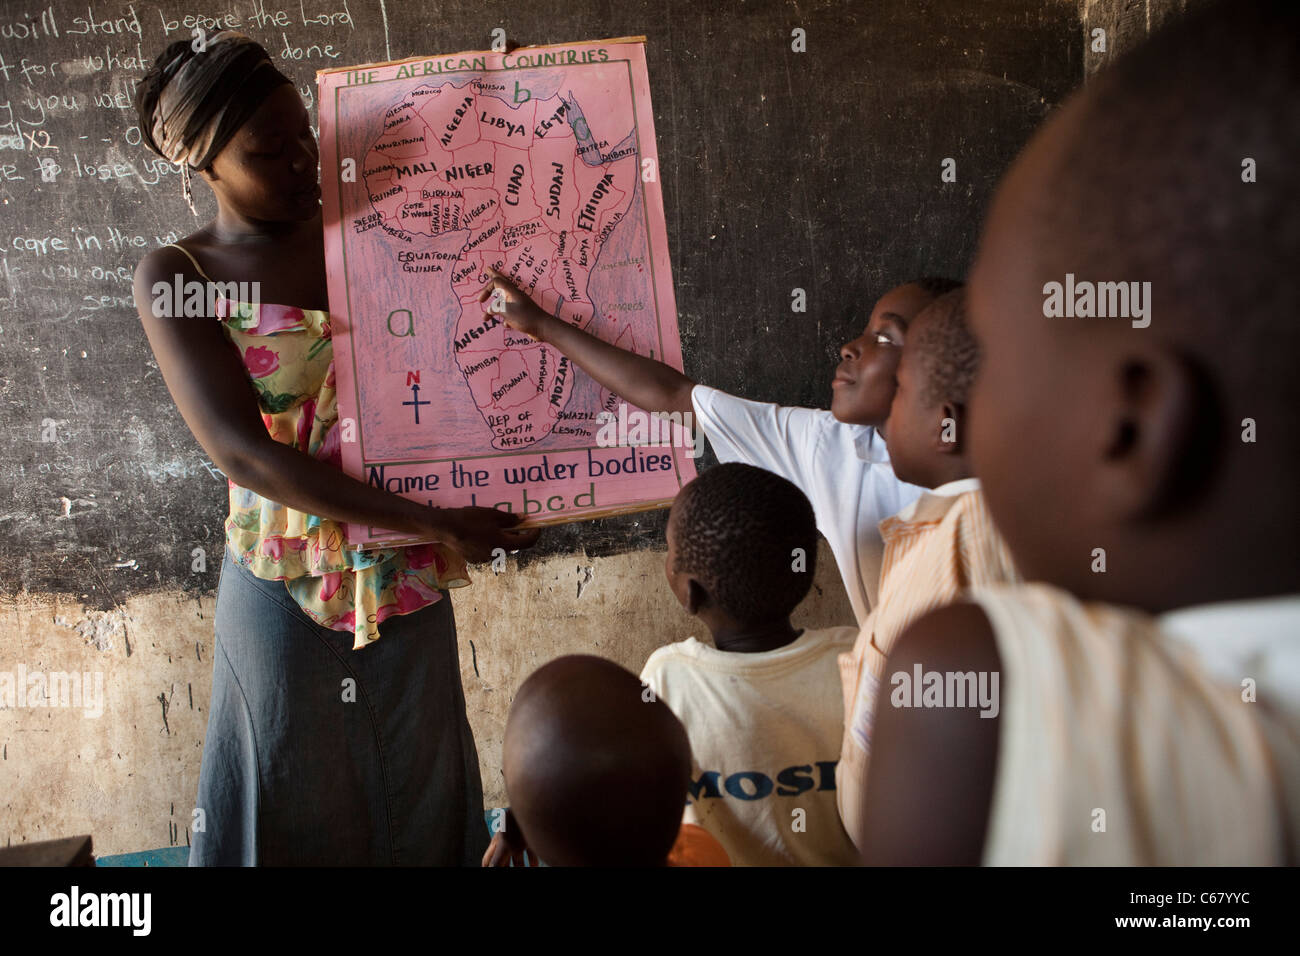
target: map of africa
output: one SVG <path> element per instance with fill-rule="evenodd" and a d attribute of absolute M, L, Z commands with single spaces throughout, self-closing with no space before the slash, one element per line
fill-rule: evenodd
<path fill-rule="evenodd" d="M 591 136 L 575 96 L 558 94 L 512 106 L 500 99 L 498 85 L 473 80 L 466 87 L 419 85 L 386 111 L 383 132 L 365 157 L 364 180 L 379 230 L 401 239 L 467 233 L 463 246 L 454 252 L 431 250 L 399 254 L 405 273 L 442 273 L 462 306 L 453 334 L 455 360 L 498 449 L 525 447 L 547 437 L 569 401 L 574 379 L 567 358 L 510 329 L 496 316 L 484 314 L 478 299 L 486 265 L 505 272 L 536 301 L 560 304 L 565 318 L 585 328 L 596 314 L 589 289 L 592 272 L 610 235 L 626 215 L 639 175 L 634 144 L 604 150 Z M 584 142 L 574 128 L 587 132 Z"/>
<path fill-rule="evenodd" d="M 497 53 L 468 53 L 325 71 L 319 74 L 325 243 L 340 420 L 356 423 L 357 440 L 341 445 L 344 469 L 372 484 L 442 506 L 488 503 L 550 522 L 663 505 L 695 472 L 680 446 L 665 453 L 619 457 L 600 439 L 603 418 L 629 409 L 620 396 L 600 386 L 554 348 L 513 330 L 478 300 L 494 269 L 506 275 L 543 309 L 607 341 L 682 368 L 643 44 L 623 40 Z M 374 543 L 385 533 L 348 525 L 349 538 Z"/>

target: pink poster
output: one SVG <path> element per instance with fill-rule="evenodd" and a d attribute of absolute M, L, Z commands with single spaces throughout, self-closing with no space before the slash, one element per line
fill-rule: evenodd
<path fill-rule="evenodd" d="M 653 417 L 600 386 L 555 350 L 513 330 L 478 301 L 491 266 L 511 277 L 537 304 L 605 340 L 682 368 L 643 38 L 430 57 L 318 73 L 325 241 L 344 467 L 352 476 L 435 507 L 489 506 L 524 514 L 531 523 L 550 524 L 666 506 L 695 472 L 689 425 Z M 415 541 L 386 529 L 349 524 L 349 540 L 365 548 Z"/>

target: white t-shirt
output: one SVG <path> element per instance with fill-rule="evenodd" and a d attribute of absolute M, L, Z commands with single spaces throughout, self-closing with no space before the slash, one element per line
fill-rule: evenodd
<path fill-rule="evenodd" d="M 684 821 L 701 825 L 723 845 L 733 865 L 854 865 L 860 860 L 840 821 L 835 794 L 835 771 L 842 735 L 843 707 L 838 688 L 838 655 L 852 648 L 858 630 L 850 626 L 804 631 L 793 643 L 761 653 L 724 652 L 693 638 L 657 649 L 646 662 L 641 678 L 684 723 L 693 753 L 691 784 Z"/>
<path fill-rule="evenodd" d="M 876 603 L 883 548 L 878 523 L 918 498 L 924 489 L 898 480 L 892 469 L 885 443 L 873 427 L 841 423 L 828 411 L 755 402 L 698 384 L 691 391 L 696 416 L 720 462 L 744 462 L 778 474 L 799 487 L 809 499 L 814 509 L 818 530 L 826 538 L 835 557 L 859 626 Z"/>

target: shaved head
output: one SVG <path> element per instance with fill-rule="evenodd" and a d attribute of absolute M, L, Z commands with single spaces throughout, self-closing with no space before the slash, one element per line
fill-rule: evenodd
<path fill-rule="evenodd" d="M 1231 404 L 1247 393 L 1256 412 L 1262 397 L 1295 436 L 1293 363 L 1300 348 L 1300 287 L 1294 271 L 1300 259 L 1300 181 L 1296 173 L 1300 147 L 1300 4 L 1235 0 L 1190 15 L 1096 76 L 1069 108 L 1069 122 L 1060 122 L 1041 171 L 1051 187 L 1023 197 L 1044 271 L 1061 280 L 1068 271 L 1082 279 L 1151 281 L 1153 307 L 1150 331 L 1210 370 Z"/>
<path fill-rule="evenodd" d="M 512 810 L 530 847 L 547 864 L 565 866 L 663 866 L 679 830 L 691 770 L 691 752 L 686 731 L 674 714 L 645 688 L 636 676 L 608 659 L 577 655 L 558 658 L 535 671 L 518 690 L 507 720 L 503 758 L 505 779 Z"/>
<path fill-rule="evenodd" d="M 695 579 L 707 591 L 709 599 L 733 621 L 746 626 L 769 624 L 788 617 L 811 590 L 817 547 L 817 531 L 814 510 L 804 493 L 790 481 L 770 471 L 743 463 L 729 462 L 708 469 L 686 485 L 674 501 L 668 521 L 672 530 L 669 558 L 669 571 Z M 801 548 L 807 563 L 802 570 L 792 570 L 791 554 Z"/>
<path fill-rule="evenodd" d="M 968 287 L 968 323 L 981 352 L 970 404 L 971 459 L 992 513 L 1027 578 L 1056 584 L 1080 596 L 1161 611 L 1196 601 L 1225 600 L 1292 591 L 1300 566 L 1295 464 L 1300 458 L 1299 390 L 1293 366 L 1300 349 L 1300 287 L 1294 272 L 1300 257 L 1300 188 L 1294 166 L 1300 150 L 1300 4 L 1237 0 L 1206 8 L 1174 23 L 1096 76 L 1058 110 L 1032 139 L 1001 182 L 984 226 Z M 1150 283 L 1146 327 L 1122 318 L 1048 312 L 1044 294 L 1069 276 L 1086 283 Z M 1095 573 L 1092 563 L 1103 552 L 1107 573 Z"/>
<path fill-rule="evenodd" d="M 967 329 L 964 304 L 965 288 L 959 287 L 940 296 L 916 318 L 909 332 L 908 354 L 917 356 L 922 373 L 924 395 L 932 406 L 948 401 L 966 403 L 978 363 L 978 350 Z"/>

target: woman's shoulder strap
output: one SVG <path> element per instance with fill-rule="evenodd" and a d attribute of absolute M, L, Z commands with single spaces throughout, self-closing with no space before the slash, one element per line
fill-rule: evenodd
<path fill-rule="evenodd" d="M 176 243 L 168 243 L 164 245 L 173 247 L 178 249 L 186 255 L 199 273 L 205 280 L 212 281 L 210 277 L 206 274 L 193 255 L 183 247 Z"/>

